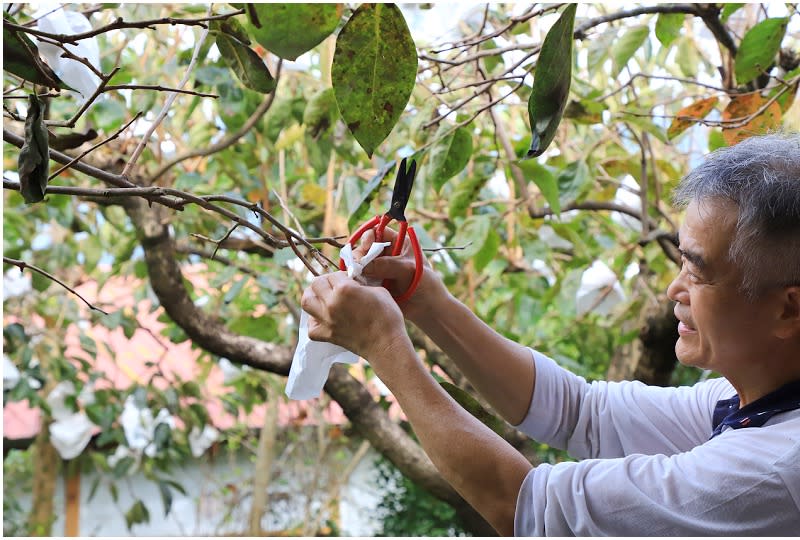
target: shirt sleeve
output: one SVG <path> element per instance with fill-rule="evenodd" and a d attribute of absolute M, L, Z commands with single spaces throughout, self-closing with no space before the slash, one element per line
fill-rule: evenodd
<path fill-rule="evenodd" d="M 691 387 L 665 388 L 646 385 L 637 381 L 612 382 L 600 381 L 589 383 L 584 379 L 558 366 L 553 360 L 532 349 L 536 370 L 535 386 L 528 414 L 516 428 L 538 441 L 560 449 L 565 449 L 574 458 L 615 458 L 635 454 L 673 454 L 689 450 L 710 439 L 714 406 L 718 400 L 729 397 L 736 392 L 728 381 L 722 378 L 709 380 Z"/>
<path fill-rule="evenodd" d="M 528 474 L 519 493 L 515 518 L 515 534 L 522 536 L 737 536 L 776 536 L 793 535 L 800 531 L 800 501 L 795 500 L 790 483 L 799 481 L 800 443 L 796 437 L 792 441 L 781 425 L 775 429 L 731 430 L 690 451 L 670 456 L 636 454 L 614 459 L 591 459 L 554 465 L 541 464 Z"/>

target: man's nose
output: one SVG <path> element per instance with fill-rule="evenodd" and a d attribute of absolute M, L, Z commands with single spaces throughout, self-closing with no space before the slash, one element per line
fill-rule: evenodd
<path fill-rule="evenodd" d="M 689 294 L 685 284 L 685 273 L 682 268 L 667 288 L 667 295 L 670 300 L 687 305 L 689 304 Z"/>

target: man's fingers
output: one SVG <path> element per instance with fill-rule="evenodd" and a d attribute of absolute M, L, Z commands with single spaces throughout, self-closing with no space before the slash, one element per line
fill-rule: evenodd
<path fill-rule="evenodd" d="M 364 269 L 364 276 L 373 277 L 384 279 L 400 279 L 409 277 L 414 271 L 414 261 L 400 256 L 383 256 L 375 259 L 368 265 Z"/>

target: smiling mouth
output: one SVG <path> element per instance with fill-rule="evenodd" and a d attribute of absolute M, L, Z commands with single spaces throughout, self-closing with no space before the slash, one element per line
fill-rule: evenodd
<path fill-rule="evenodd" d="M 697 330 L 689 326 L 682 321 L 679 321 L 678 327 L 678 331 L 679 335 L 684 335 L 693 334 L 697 333 Z"/>

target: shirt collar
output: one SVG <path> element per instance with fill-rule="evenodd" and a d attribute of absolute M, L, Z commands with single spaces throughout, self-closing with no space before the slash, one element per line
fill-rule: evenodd
<path fill-rule="evenodd" d="M 783 412 L 800 408 L 800 379 L 789 383 L 743 407 L 739 408 L 739 399 L 738 395 L 726 400 L 717 401 L 712 419 L 712 438 L 720 434 L 726 425 L 734 429 L 749 427 L 762 427 L 773 415 Z"/>

